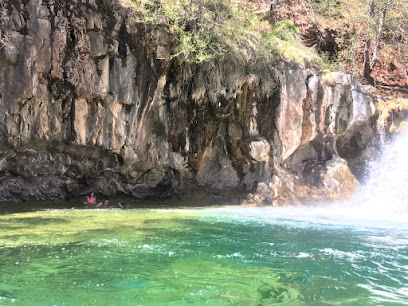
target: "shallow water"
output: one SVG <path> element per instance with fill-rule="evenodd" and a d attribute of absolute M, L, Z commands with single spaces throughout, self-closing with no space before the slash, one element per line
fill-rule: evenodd
<path fill-rule="evenodd" d="M 365 221 L 338 214 L 324 214 L 329 209 L 297 208 L 230 208 L 99 210 L 67 209 L 17 213 L 0 215 L 0 305 L 182 305 L 186 304 L 235 305 L 269 305 L 279 303 L 285 305 L 408 305 L 408 224 L 376 220 Z"/>

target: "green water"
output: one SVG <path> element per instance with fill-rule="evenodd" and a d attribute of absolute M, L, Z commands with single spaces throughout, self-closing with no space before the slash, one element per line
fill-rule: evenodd
<path fill-rule="evenodd" d="M 331 221 L 330 217 L 310 214 L 304 210 L 249 208 L 207 208 L 203 209 L 181 209 L 85 210 L 74 209 L 27 212 L 0 215 L 0 305 L 203 305 L 392 305 L 408 305 L 408 230 L 405 225 L 376 227 L 377 223 L 364 226 L 346 222 Z"/>

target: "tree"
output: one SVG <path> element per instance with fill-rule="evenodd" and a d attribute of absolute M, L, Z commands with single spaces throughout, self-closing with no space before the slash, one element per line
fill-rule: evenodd
<path fill-rule="evenodd" d="M 370 0 L 369 4 L 368 25 L 366 44 L 364 54 L 364 78 L 373 85 L 374 81 L 371 74 L 375 67 L 379 59 L 381 43 L 382 33 L 383 35 L 384 24 L 386 20 L 387 12 L 394 6 L 393 1 L 387 1 L 381 4 L 380 4 L 374 0 Z M 377 14 L 379 10 L 380 14 L 377 31 L 373 31 L 372 26 L 373 22 Z M 375 43 L 374 47 L 372 47 L 373 37 L 375 35 Z M 372 30 L 375 34 L 373 35 L 371 34 Z M 375 6 L 380 6 L 380 9 L 379 9 Z"/>
<path fill-rule="evenodd" d="M 381 57 L 381 50 L 383 43 L 383 37 L 386 30 L 388 31 L 388 37 L 386 43 L 391 45 L 395 44 L 397 40 L 406 42 L 407 38 L 407 19 L 401 19 L 401 14 L 405 15 L 408 8 L 408 0 L 370 0 L 368 4 L 368 16 L 366 40 L 364 54 L 364 69 L 363 76 L 369 83 L 374 85 L 374 80 L 371 75 L 375 68 Z M 400 66 L 408 77 L 405 66 L 405 58 L 408 54 L 406 49 L 402 47 L 400 42 L 397 42 L 398 48 L 398 56 L 403 64 Z M 398 29 L 400 35 L 396 36 L 391 34 Z"/>

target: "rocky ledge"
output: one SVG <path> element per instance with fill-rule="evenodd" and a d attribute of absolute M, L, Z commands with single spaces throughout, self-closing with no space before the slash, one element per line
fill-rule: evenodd
<path fill-rule="evenodd" d="M 352 195 L 359 186 L 357 179 L 363 176 L 366 157 L 371 155 L 376 142 L 373 98 L 352 76 L 339 73 L 322 74 L 318 69 L 308 69 L 293 63 L 279 62 L 267 64 L 274 77 L 248 73 L 225 57 L 205 64 L 188 64 L 179 59 L 159 60 L 170 55 L 173 40 L 166 32 L 134 21 L 118 2 L 106 0 L 6 0 L 1 2 L 1 32 L 3 44 L 0 53 L 0 201 L 11 201 L 70 198 L 94 191 L 103 195 L 125 194 L 140 198 L 163 198 L 195 191 L 221 194 L 238 194 L 249 201 L 266 204 L 301 203 L 341 198 Z"/>

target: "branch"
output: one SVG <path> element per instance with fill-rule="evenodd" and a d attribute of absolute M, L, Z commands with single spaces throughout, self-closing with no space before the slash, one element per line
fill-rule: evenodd
<path fill-rule="evenodd" d="M 370 63 L 370 67 L 372 71 L 373 70 L 378 61 L 379 57 L 380 46 L 381 42 L 382 34 L 386 17 L 386 15 L 390 7 L 391 7 L 389 3 L 387 3 L 382 7 L 381 16 L 378 28 L 377 36 L 375 45 Z"/>

